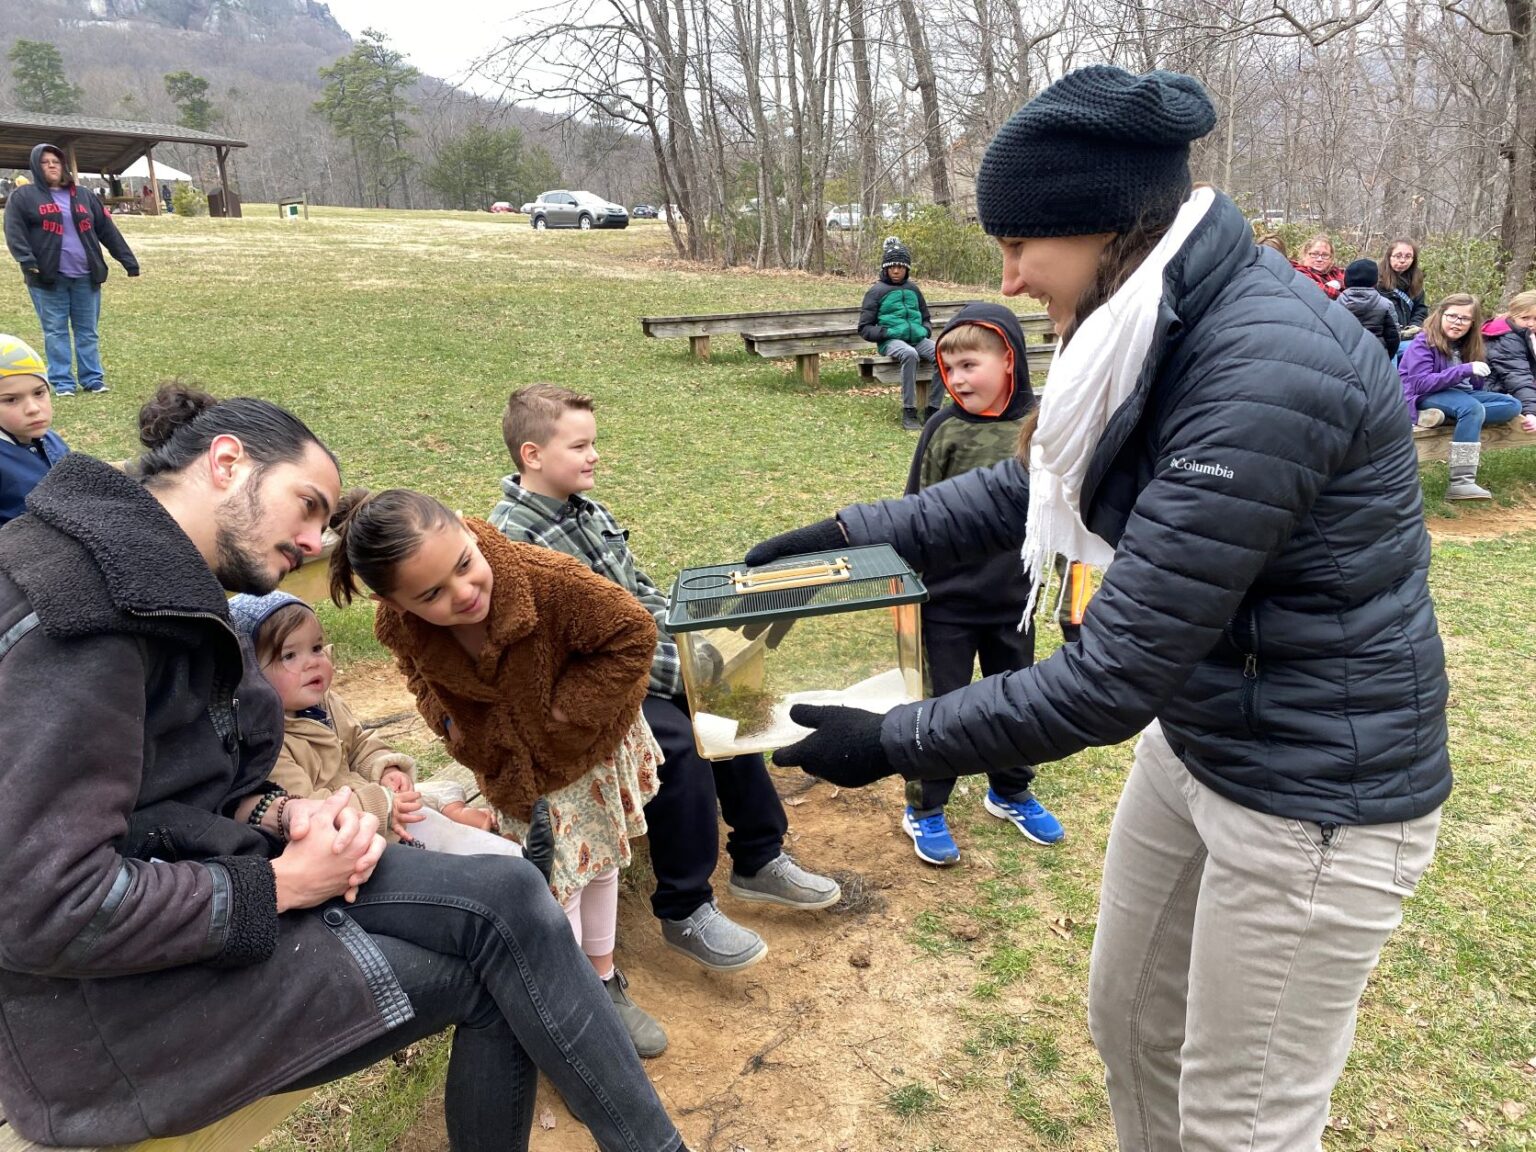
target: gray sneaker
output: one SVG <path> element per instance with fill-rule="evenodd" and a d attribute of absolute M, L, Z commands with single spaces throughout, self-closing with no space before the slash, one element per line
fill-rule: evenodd
<path fill-rule="evenodd" d="M 758 934 L 733 922 L 711 900 L 683 920 L 661 920 L 663 939 L 667 946 L 688 956 L 710 970 L 726 972 L 737 971 L 753 966 L 767 954 L 768 946 Z"/>
<path fill-rule="evenodd" d="M 665 1032 L 655 1019 L 634 1003 L 627 993 L 628 980 L 616 967 L 613 975 L 603 983 L 633 1043 L 638 1055 L 644 1058 L 660 1056 L 668 1047 L 668 1039 Z"/>
<path fill-rule="evenodd" d="M 738 898 L 748 901 L 772 903 L 800 910 L 817 910 L 829 908 L 841 899 L 841 887 L 832 879 L 809 872 L 801 867 L 786 853 L 782 852 L 754 876 L 746 878 L 733 870 L 729 883 L 729 891 Z"/>

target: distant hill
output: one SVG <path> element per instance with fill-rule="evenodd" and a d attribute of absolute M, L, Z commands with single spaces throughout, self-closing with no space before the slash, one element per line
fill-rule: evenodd
<path fill-rule="evenodd" d="M 354 203 L 350 156 L 312 109 L 323 87 L 317 71 L 351 50 L 352 41 L 325 4 L 312 0 L 0 0 L 0 55 L 18 38 L 53 42 L 58 47 L 70 80 L 84 88 L 83 114 L 173 123 L 178 113 L 164 91 L 163 75 L 185 69 L 210 80 L 210 98 L 225 117 L 219 128 L 251 145 L 234 153 L 234 176 L 245 200 L 269 201 L 285 195 L 306 194 L 316 203 Z M 434 146 L 475 121 L 515 124 L 549 150 L 570 184 L 625 199 L 647 199 L 651 168 L 646 150 L 634 141 L 617 148 L 594 149 L 584 130 L 535 112 L 502 109 L 426 76 L 415 95 L 417 136 L 412 149 L 422 166 L 431 162 Z M 211 153 L 204 149 L 166 147 L 162 153 L 170 163 L 211 180 Z M 9 66 L 0 61 L 0 107 L 11 106 Z M 424 188 L 413 194 L 413 204 L 431 203 Z"/>

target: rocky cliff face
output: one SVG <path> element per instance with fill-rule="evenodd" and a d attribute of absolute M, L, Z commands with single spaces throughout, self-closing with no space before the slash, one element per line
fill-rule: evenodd
<path fill-rule="evenodd" d="M 143 22 L 188 31 L 264 39 L 276 32 L 287 30 L 297 23 L 314 25 L 315 29 L 344 36 L 345 32 L 333 17 L 327 5 L 316 0 L 79 0 L 65 6 L 79 8 L 79 18 L 109 22 Z"/>

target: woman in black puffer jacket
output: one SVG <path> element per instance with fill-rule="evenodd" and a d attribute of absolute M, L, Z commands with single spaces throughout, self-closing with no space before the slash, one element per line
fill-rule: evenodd
<path fill-rule="evenodd" d="M 1410 428 L 1392 366 L 1346 310 L 1322 296 L 1277 254 L 1255 246 L 1246 220 L 1227 197 L 1190 186 L 1187 145 L 1210 130 L 1215 114 L 1200 84 L 1186 76 L 1093 67 L 1068 75 L 1018 112 L 991 143 L 977 184 L 980 219 L 1004 249 L 1004 294 L 1043 297 L 1062 337 L 1026 458 L 970 473 L 901 500 L 845 508 L 834 518 L 758 545 L 749 563 L 824 547 L 887 541 L 925 573 L 1020 546 L 1037 583 L 1053 551 L 1108 566 L 1076 642 L 1035 666 L 879 716 L 842 708 L 797 707 L 794 717 L 816 731 L 775 758 L 844 785 L 976 773 L 990 764 L 1049 761 L 1141 734 L 1109 839 L 1090 977 L 1089 1024 L 1105 1065 L 1120 1149 L 1277 1152 L 1318 1147 L 1366 979 L 1433 853 L 1441 806 L 1449 792 L 1444 657 L 1426 580 L 1430 556 Z"/>

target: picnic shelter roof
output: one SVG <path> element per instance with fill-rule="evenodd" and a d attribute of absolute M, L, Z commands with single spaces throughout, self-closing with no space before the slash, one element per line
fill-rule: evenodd
<path fill-rule="evenodd" d="M 160 143 L 180 143 L 222 148 L 247 147 L 246 142 L 226 136 L 170 125 L 81 116 L 0 111 L 0 168 L 27 169 L 32 148 L 39 143 L 51 143 L 67 149 L 72 146 L 78 172 L 119 174 Z"/>

